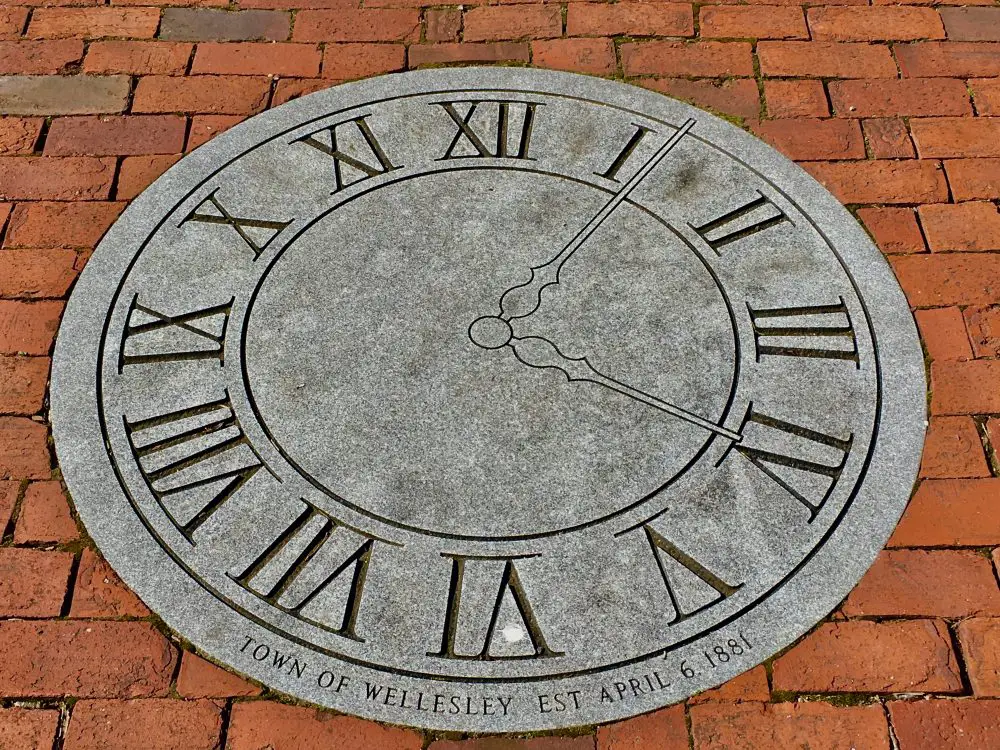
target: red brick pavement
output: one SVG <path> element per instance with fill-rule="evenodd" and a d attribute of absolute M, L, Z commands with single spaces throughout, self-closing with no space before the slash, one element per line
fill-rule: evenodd
<path fill-rule="evenodd" d="M 295 748 L 481 750 L 695 750 L 753 748 L 984 750 L 1000 746 L 1000 463 L 1000 9 L 993 0 L 921 0 L 899 5 L 882 0 L 822 0 L 803 8 L 797 0 L 697 5 L 657 1 L 434 4 L 435 0 L 178 0 L 160 6 L 142 0 L 30 0 L 0 6 L 0 153 L 0 748 L 139 748 L 157 750 Z M 98 240 L 128 202 L 182 154 L 250 115 L 336 82 L 409 68 L 453 63 L 528 64 L 622 78 L 728 115 L 798 161 L 854 210 L 891 262 L 915 311 L 930 366 L 932 416 L 919 487 L 886 552 L 838 611 L 786 653 L 721 688 L 656 713 L 573 737 L 445 740 L 270 700 L 261 689 L 177 647 L 153 622 L 146 608 L 119 583 L 75 522 L 48 445 L 46 385 L 53 339 L 68 288 Z"/>

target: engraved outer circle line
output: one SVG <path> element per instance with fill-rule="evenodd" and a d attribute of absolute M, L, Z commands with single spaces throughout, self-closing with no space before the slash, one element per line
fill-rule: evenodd
<path fill-rule="evenodd" d="M 108 232 L 69 301 L 54 353 L 51 418 L 58 457 L 88 529 L 116 570 L 168 623 L 192 643 L 236 670 L 301 698 L 378 720 L 437 729 L 473 731 L 523 731 L 614 720 L 643 713 L 718 684 L 754 666 L 793 642 L 832 609 L 868 568 L 901 514 L 916 472 L 926 415 L 926 384 L 914 320 L 888 266 L 864 232 L 830 193 L 774 150 L 714 117 L 680 103 L 624 84 L 565 73 L 492 68 L 420 71 L 363 81 L 305 97 L 243 123 L 187 157 L 135 201 Z M 819 544 L 772 590 L 727 620 L 647 657 L 650 670 L 677 667 L 651 658 L 706 639 L 709 634 L 737 620 L 755 638 L 753 655 L 698 673 L 690 682 L 678 680 L 664 697 L 603 707 L 591 700 L 572 719 L 539 715 L 528 707 L 534 695 L 527 683 L 559 679 L 555 676 L 506 679 L 519 708 L 502 723 L 477 715 L 459 717 L 392 711 L 353 695 L 339 695 L 304 684 L 297 688 L 243 655 L 222 633 L 236 635 L 233 605 L 216 595 L 156 535 L 125 483 L 114 455 L 107 465 L 93 457 L 105 451 L 106 423 L 100 378 L 90 382 L 80 366 L 101 374 L 112 307 L 104 316 L 95 301 L 119 297 L 115 284 L 129 274 L 147 240 L 142 229 L 154 223 L 156 233 L 167 219 L 159 207 L 164 199 L 182 192 L 186 201 L 215 173 L 273 138 L 334 114 L 334 104 L 353 104 L 342 111 L 401 97 L 372 98 L 374 94 L 524 91 L 534 89 L 548 97 L 584 100 L 664 123 L 647 112 L 699 116 L 708 134 L 778 177 L 790 192 L 800 195 L 811 213 L 802 213 L 830 248 L 846 272 L 859 301 L 875 349 L 876 429 L 880 431 L 869 446 L 858 482 Z M 465 683 L 473 693 L 479 680 L 468 677 L 452 680 L 379 668 L 400 675 L 402 687 L 433 690 L 433 683 Z M 250 617 L 243 632 L 259 637 L 272 630 L 284 648 L 294 647 L 295 638 Z M 786 192 L 733 152 L 697 137 L 763 179 L 792 204 Z M 350 658 L 338 657 L 353 679 L 378 679 L 377 674 Z M 337 660 L 323 664 L 324 648 L 298 641 L 321 661 L 317 668 L 338 669 Z M 596 668 L 566 687 L 597 688 L 583 677 L 605 669 Z M 827 232 L 853 263 L 849 271 Z M 138 544 L 144 530 L 161 544 Z M 209 176 L 188 191 L 191 177 Z M 178 576 L 169 560 L 190 575 Z M 679 653 L 693 658 L 693 647 Z M 876 323 L 884 341 L 876 341 Z M 613 678 L 630 676 L 622 669 Z"/>
<path fill-rule="evenodd" d="M 664 655 L 701 638 L 733 622 L 771 596 L 808 563 L 839 525 L 851 505 L 866 474 L 877 440 L 881 414 L 881 370 L 876 341 L 868 310 L 854 279 L 836 249 L 810 217 L 787 194 L 758 172 L 738 158 L 712 143 L 698 138 L 705 144 L 720 151 L 750 169 L 789 201 L 813 226 L 837 258 L 849 279 L 865 315 L 866 324 L 872 339 L 876 373 L 876 406 L 872 440 L 856 481 L 842 509 L 819 541 L 792 570 L 770 589 L 741 609 L 710 627 L 667 647 L 611 664 L 565 673 L 512 677 L 481 677 L 432 675 L 372 663 L 319 646 L 280 629 L 254 615 L 220 593 L 186 564 L 162 539 L 139 508 L 121 475 L 115 456 L 109 451 L 115 472 L 131 506 L 158 543 L 199 585 L 218 599 L 257 624 L 307 648 L 346 662 L 397 675 L 438 681 L 483 684 L 520 683 L 562 679 L 594 674 L 645 661 L 659 655 Z M 161 219 L 137 252 L 127 271 L 123 274 L 106 319 L 104 336 L 101 340 L 98 362 L 103 363 L 107 328 L 128 274 L 148 242 L 172 213 L 213 176 L 240 157 L 235 157 L 200 182 Z M 349 107 L 314 119 L 323 119 L 359 107 Z M 484 90 L 514 93 L 540 93 L 489 88 Z M 669 123 L 644 114 L 648 120 L 675 127 Z M 98 397 L 101 401 L 101 379 L 99 370 L 97 381 Z M 591 103 L 621 109 L 597 100 L 582 100 Z M 100 409 L 102 431 L 106 432 L 104 412 Z M 273 139 L 256 144 L 243 155 L 261 146 Z M 301 123 L 274 138 L 297 129 L 306 123 Z M 430 94 L 453 93 L 434 91 Z M 576 99 L 580 98 L 560 95 L 564 98 Z"/>

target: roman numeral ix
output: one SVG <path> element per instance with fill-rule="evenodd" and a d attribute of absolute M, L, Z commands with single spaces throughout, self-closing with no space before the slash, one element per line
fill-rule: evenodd
<path fill-rule="evenodd" d="M 528 154 L 538 104 L 533 102 L 472 100 L 461 102 L 438 102 L 458 129 L 440 160 L 483 157 L 531 160 Z M 476 111 L 488 110 L 486 134 L 477 131 L 472 124 Z M 522 110 L 521 129 L 511 131 L 510 115 L 512 108 Z M 471 146 L 475 153 L 456 153 L 461 143 L 467 149 Z M 468 104 L 468 109 L 461 115 L 455 105 Z M 495 126 L 489 123 L 495 118 Z M 514 143 L 510 144 L 513 133 Z M 495 103 L 495 116 L 492 107 Z"/>
<path fill-rule="evenodd" d="M 149 489 L 177 529 L 193 544 L 192 535 L 264 465 L 250 445 L 237 422 L 227 392 L 224 398 L 152 417 L 136 420 L 123 419 L 127 436 L 137 462 Z"/>
<path fill-rule="evenodd" d="M 167 314 L 139 303 L 135 294 L 129 308 L 118 363 L 119 374 L 127 366 L 147 363 L 210 359 L 215 359 L 224 365 L 224 342 L 229 316 L 234 298 L 225 303 L 178 314 Z"/>

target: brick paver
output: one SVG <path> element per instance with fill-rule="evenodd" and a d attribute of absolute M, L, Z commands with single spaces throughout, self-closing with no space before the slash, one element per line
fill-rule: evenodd
<path fill-rule="evenodd" d="M 656 750 L 811 747 L 979 750 L 1000 746 L 1000 510 L 1000 10 L 992 0 L 846 2 L 842 0 L 556 2 L 433 4 L 428 0 L 156 0 L 102 3 L 30 1 L 0 7 L 0 702 L 0 748 L 131 748 L 139 731 L 145 748 L 216 748 L 224 736 L 229 750 L 312 747 L 461 750 Z M 263 699 L 256 686 L 169 642 L 145 606 L 111 571 L 75 523 L 49 444 L 46 391 L 53 337 L 69 289 L 96 243 L 129 202 L 184 154 L 256 112 L 341 81 L 412 68 L 459 63 L 534 65 L 622 78 L 725 114 L 800 162 L 853 210 L 891 262 L 912 306 L 925 345 L 932 387 L 929 437 L 914 498 L 883 555 L 834 616 L 772 662 L 682 705 L 575 736 L 496 740 L 439 738 Z"/>

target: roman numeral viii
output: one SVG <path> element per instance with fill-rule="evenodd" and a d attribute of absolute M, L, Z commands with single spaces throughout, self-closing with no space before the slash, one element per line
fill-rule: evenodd
<path fill-rule="evenodd" d="M 734 449 L 790 494 L 809 511 L 809 522 L 815 519 L 832 492 L 842 473 L 853 444 L 853 432 L 842 438 L 756 412 L 751 402 L 744 418 L 740 431 L 744 436 L 742 441 L 733 445 Z"/>
<path fill-rule="evenodd" d="M 335 187 L 333 193 L 366 180 L 400 168 L 392 163 L 368 123 L 366 114 L 315 131 L 294 141 L 305 144 L 333 158 Z M 355 178 L 345 182 L 344 167 L 349 167 Z"/>
<path fill-rule="evenodd" d="M 126 366 L 146 363 L 209 359 L 215 359 L 224 364 L 224 340 L 233 298 L 226 303 L 177 314 L 167 314 L 139 303 L 137 294 L 130 305 L 119 355 L 118 369 L 120 374 Z"/>
<path fill-rule="evenodd" d="M 357 634 L 357 625 L 368 571 L 376 539 L 341 525 L 326 513 L 303 499 L 304 509 L 269 545 L 240 570 L 227 574 L 242 587 L 274 607 L 303 621 L 332 633 L 360 642 L 366 640 Z"/>
<path fill-rule="evenodd" d="M 764 355 L 833 359 L 851 361 L 860 369 L 857 340 L 849 312 L 842 297 L 837 304 L 781 308 L 755 308 L 747 304 L 753 327 L 757 362 Z"/>
<path fill-rule="evenodd" d="M 516 660 L 557 657 L 565 654 L 549 648 L 515 563 L 518 558 L 475 558 L 456 555 L 441 555 L 452 560 L 452 568 L 440 650 L 427 655 L 451 659 L 484 661 L 499 660 Z M 469 601 L 470 605 L 463 608 L 463 601 Z"/>
<path fill-rule="evenodd" d="M 193 533 L 213 515 L 219 508 L 256 474 L 263 464 L 247 440 L 235 418 L 227 391 L 224 398 L 156 416 L 137 420 L 123 419 L 127 436 L 137 462 L 149 489 L 178 530 L 191 542 Z"/>
<path fill-rule="evenodd" d="M 737 241 L 753 235 L 783 222 L 791 220 L 769 198 L 758 192 L 757 198 L 714 219 L 697 226 L 689 225 L 716 253 L 721 255 L 720 248 Z"/>
<path fill-rule="evenodd" d="M 483 157 L 531 160 L 528 154 L 538 104 L 533 102 L 474 100 L 453 102 L 439 102 L 435 104 L 441 107 L 458 129 L 440 160 Z M 511 110 L 520 112 L 520 128 L 511 129 Z M 464 114 L 460 114 L 456 105 L 469 105 Z M 478 110 L 482 117 L 474 119 Z"/>

